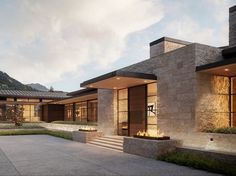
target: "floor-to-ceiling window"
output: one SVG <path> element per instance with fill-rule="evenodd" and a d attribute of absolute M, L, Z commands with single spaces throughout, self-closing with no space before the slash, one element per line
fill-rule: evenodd
<path fill-rule="evenodd" d="M 65 115 L 64 118 L 65 116 L 65 121 L 73 121 L 73 104 L 66 104 L 65 107 Z"/>
<path fill-rule="evenodd" d="M 120 89 L 122 90 L 118 90 L 118 135 L 122 135 L 127 136 L 128 134 L 128 89 Z"/>
<path fill-rule="evenodd" d="M 96 122 L 97 120 L 97 107 L 98 103 L 97 105 L 97 100 L 91 100 L 87 102 L 87 108 L 88 120 L 87 118 L 88 122 Z"/>
<path fill-rule="evenodd" d="M 145 116 L 145 121 L 146 125 L 145 129 L 149 134 L 154 135 L 157 133 L 157 85 L 156 83 L 146 84 L 143 90 L 147 89 L 146 90 L 146 94 L 147 95 L 142 98 L 143 101 L 141 101 L 140 96 L 140 95 L 136 93 L 132 98 L 132 105 L 134 105 L 136 101 L 136 97 L 138 105 L 136 106 L 142 106 L 141 107 L 140 112 L 136 109 L 133 116 L 131 117 L 131 109 L 129 108 L 131 100 L 128 98 L 131 92 L 130 91 L 134 89 L 138 89 L 138 87 L 143 88 L 143 85 L 141 86 L 118 90 L 118 135 L 131 135 L 130 132 L 135 133 L 133 131 L 137 131 L 137 129 L 133 129 L 133 130 L 127 128 L 134 128 L 141 124 L 140 120 L 144 121 L 141 119 L 137 119 L 140 114 L 136 113 L 142 113 L 141 109 L 146 109 Z M 141 125 L 139 130 L 144 130 L 143 129 L 144 127 L 141 129 Z M 143 102 L 142 105 L 140 105 L 140 101 Z M 130 123 L 134 123 L 132 125 L 128 124 Z M 133 119 L 129 119 L 131 118 L 135 118 Z M 146 108 L 145 106 L 146 103 Z"/>
<path fill-rule="evenodd" d="M 232 127 L 236 127 L 236 77 L 232 77 L 231 80 L 231 96 L 230 94 L 231 98 L 231 117 L 230 122 Z"/>
<path fill-rule="evenodd" d="M 78 121 L 82 121 L 80 122 L 84 121 L 87 121 L 87 102 L 77 102 L 79 103 L 75 103 L 75 120 Z"/>
<path fill-rule="evenodd" d="M 155 135 L 157 132 L 157 85 L 156 83 L 152 83 L 147 85 L 147 132 L 152 135 Z"/>

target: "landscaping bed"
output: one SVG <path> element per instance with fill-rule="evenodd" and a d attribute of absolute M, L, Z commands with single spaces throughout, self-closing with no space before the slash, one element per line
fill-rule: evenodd
<path fill-rule="evenodd" d="M 63 131 L 52 130 L 40 129 L 10 129 L 8 130 L 3 130 L 1 131 L 0 129 L 0 136 L 18 135 L 49 135 L 62 138 L 70 140 L 72 140 L 72 134 L 71 132 Z"/>
<path fill-rule="evenodd" d="M 0 130 L 7 129 L 44 129 L 44 127 L 40 126 L 40 123 L 24 123 L 20 126 L 17 126 L 13 123 L 7 122 L 9 123 L 0 123 Z"/>
<path fill-rule="evenodd" d="M 236 165 L 232 163 L 228 163 L 224 161 L 217 159 L 204 156 L 191 153 L 173 152 L 174 153 L 169 153 L 165 155 L 161 156 L 158 157 L 158 160 L 160 160 L 173 163 L 180 165 L 191 167 L 197 169 L 205 170 L 211 172 L 223 174 L 231 176 L 236 176 Z"/>

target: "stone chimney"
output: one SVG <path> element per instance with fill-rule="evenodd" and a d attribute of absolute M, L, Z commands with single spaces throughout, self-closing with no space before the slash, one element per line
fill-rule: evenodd
<path fill-rule="evenodd" d="M 229 44 L 230 48 L 232 46 L 236 46 L 236 4 L 234 7 L 233 5 L 230 9 L 229 7 Z"/>
<path fill-rule="evenodd" d="M 189 44 L 191 44 L 192 43 L 188 42 L 171 38 L 165 37 L 163 37 L 150 43 L 150 58 L 155 57 L 157 56 L 173 50 L 183 47 Z"/>

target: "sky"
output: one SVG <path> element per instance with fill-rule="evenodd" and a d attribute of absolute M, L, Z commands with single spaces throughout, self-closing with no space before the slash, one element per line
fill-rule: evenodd
<path fill-rule="evenodd" d="M 228 8 L 236 4 L 236 0 L 127 0 L 16 0 L 12 1 L 8 0 L 0 0 L 0 70 L 7 73 L 11 76 L 25 84 L 32 83 L 39 83 L 48 87 L 53 86 L 55 90 L 72 91 L 80 89 L 80 83 L 89 79 L 149 58 L 149 43 L 164 36 L 194 42 L 201 43 L 213 46 L 223 46 L 228 45 Z"/>

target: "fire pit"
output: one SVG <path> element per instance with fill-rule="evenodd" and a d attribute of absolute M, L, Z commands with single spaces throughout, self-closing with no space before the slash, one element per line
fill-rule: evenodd
<path fill-rule="evenodd" d="M 164 133 L 162 133 L 158 130 L 156 134 L 154 135 L 152 135 L 145 131 L 140 131 L 135 135 L 132 137 L 144 139 L 157 140 L 170 140 L 170 137 L 168 136 L 164 136 Z"/>

